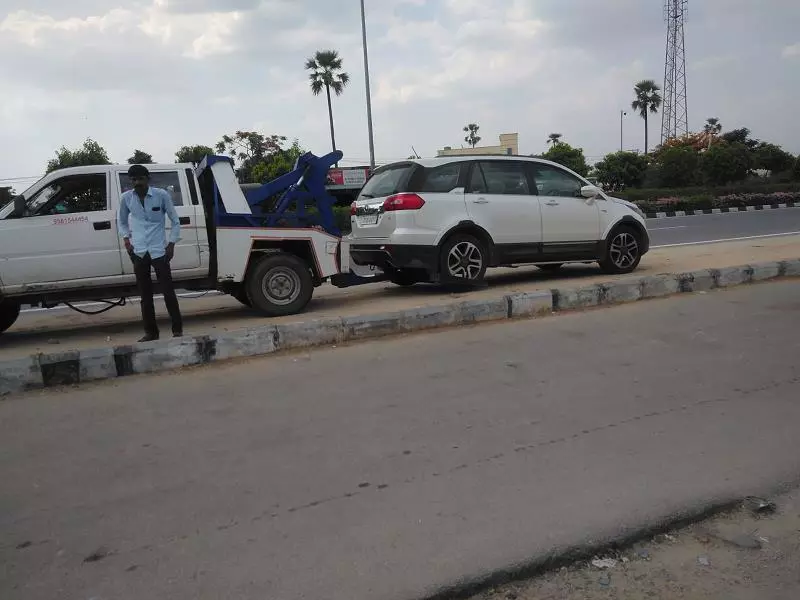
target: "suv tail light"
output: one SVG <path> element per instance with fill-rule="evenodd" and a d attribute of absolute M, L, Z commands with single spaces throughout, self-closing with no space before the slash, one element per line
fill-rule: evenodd
<path fill-rule="evenodd" d="M 356 214 L 357 207 L 355 201 L 351 203 L 350 208 L 350 215 L 352 216 Z"/>
<path fill-rule="evenodd" d="M 414 193 L 400 193 L 387 197 L 383 204 L 383 208 L 384 212 L 410 210 L 419 210 L 426 203 L 421 197 Z"/>

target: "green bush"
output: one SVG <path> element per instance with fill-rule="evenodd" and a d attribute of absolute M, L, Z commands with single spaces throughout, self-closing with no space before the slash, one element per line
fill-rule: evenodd
<path fill-rule="evenodd" d="M 721 185 L 745 180 L 751 168 L 752 158 L 748 148 L 743 144 L 731 143 L 729 144 L 713 144 L 702 156 L 700 160 L 700 169 L 707 182 L 713 185 Z"/>
<path fill-rule="evenodd" d="M 550 147 L 545 153 L 541 155 L 541 158 L 563 165 L 582 176 L 586 176 L 589 171 L 582 148 L 575 148 L 564 142 L 559 142 Z"/>
<path fill-rule="evenodd" d="M 698 153 L 692 148 L 687 146 L 677 146 L 666 148 L 660 152 L 658 157 L 660 186 L 669 187 L 683 187 L 696 183 L 698 168 L 700 161 Z"/>
<path fill-rule="evenodd" d="M 661 212 L 707 210 L 717 208 L 743 208 L 749 206 L 774 205 L 793 203 L 800 203 L 800 191 L 792 192 L 756 193 L 736 193 L 719 196 L 708 194 L 700 194 L 688 196 L 667 196 L 653 200 L 636 202 L 644 212 L 649 214 Z"/>
<path fill-rule="evenodd" d="M 606 155 L 604 159 L 596 164 L 592 174 L 606 189 L 619 190 L 631 187 L 639 187 L 643 183 L 648 166 L 648 157 L 632 152 L 617 152 Z"/>
<path fill-rule="evenodd" d="M 753 179 L 736 184 L 724 186 L 696 186 L 684 188 L 655 188 L 630 189 L 613 193 L 614 196 L 633 202 L 652 202 L 662 198 L 679 197 L 683 198 L 696 196 L 707 195 L 714 197 L 723 196 L 740 193 L 755 193 L 768 194 L 782 192 L 800 192 L 800 181 L 785 183 L 778 183 L 773 181 L 758 179 Z"/>

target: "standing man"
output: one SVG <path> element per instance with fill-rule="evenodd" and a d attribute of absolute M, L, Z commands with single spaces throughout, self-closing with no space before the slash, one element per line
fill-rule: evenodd
<path fill-rule="evenodd" d="M 181 337 L 183 332 L 182 319 L 169 264 L 174 254 L 174 248 L 180 237 L 180 222 L 169 193 L 165 190 L 149 186 L 150 177 L 148 169 L 141 165 L 133 165 L 127 171 L 134 188 L 122 194 L 118 218 L 118 229 L 133 263 L 141 299 L 141 309 L 145 335 L 139 342 L 157 340 L 159 336 L 154 307 L 151 268 L 155 271 L 172 323 L 173 337 Z M 168 244 L 166 238 L 165 217 L 169 217 L 172 225 Z"/>

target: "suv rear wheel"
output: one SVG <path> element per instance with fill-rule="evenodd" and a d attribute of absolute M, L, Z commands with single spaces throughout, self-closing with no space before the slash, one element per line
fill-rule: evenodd
<path fill-rule="evenodd" d="M 7 298 L 0 298 L 0 333 L 2 333 L 12 326 L 17 319 L 20 313 L 20 304 L 15 300 Z"/>
<path fill-rule="evenodd" d="M 483 280 L 487 266 L 488 251 L 480 240 L 470 234 L 455 234 L 446 240 L 440 250 L 440 271 L 445 282 L 479 282 Z"/>
<path fill-rule="evenodd" d="M 607 239 L 604 255 L 598 262 L 604 272 L 614 274 L 622 274 L 629 273 L 636 269 L 641 259 L 641 243 L 639 234 L 633 227 L 626 225 L 620 225 L 612 230 Z"/>

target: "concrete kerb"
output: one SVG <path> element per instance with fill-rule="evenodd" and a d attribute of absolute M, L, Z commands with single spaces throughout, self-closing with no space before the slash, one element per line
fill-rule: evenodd
<path fill-rule="evenodd" d="M 232 359 L 267 355 L 281 351 L 330 345 L 395 334 L 518 318 L 532 318 L 558 312 L 665 297 L 684 292 L 701 292 L 784 277 L 800 277 L 800 258 L 718 269 L 704 269 L 680 274 L 668 273 L 644 277 L 633 277 L 616 281 L 574 288 L 508 294 L 497 298 L 469 300 L 434 306 L 425 306 L 371 315 L 321 319 L 277 325 L 268 325 L 208 335 L 152 342 L 131 346 L 40 354 L 0 362 L 0 396 L 45 387 L 64 385 L 170 370 Z"/>

